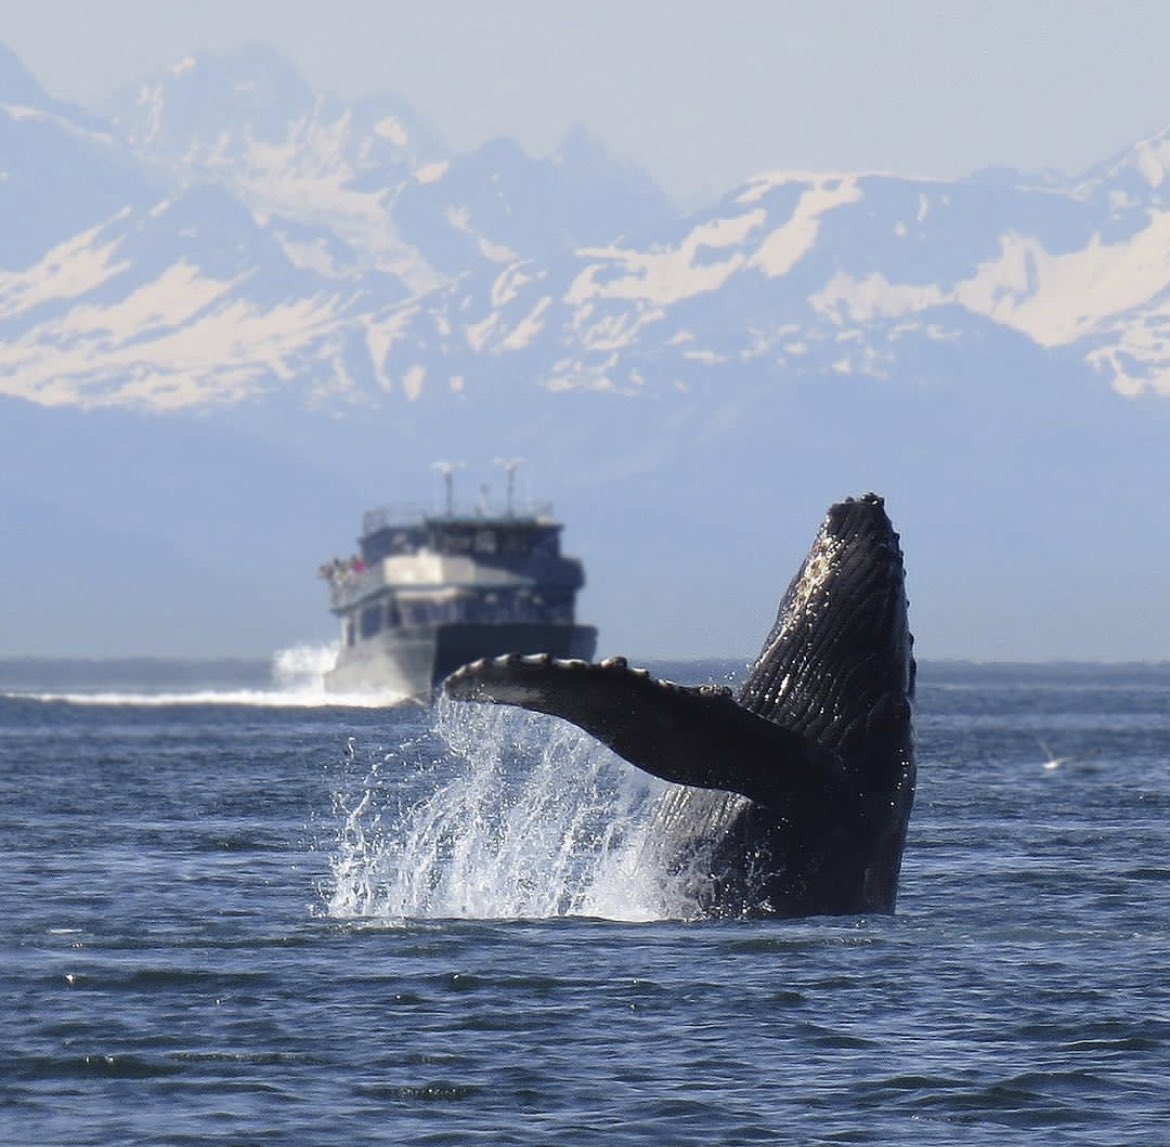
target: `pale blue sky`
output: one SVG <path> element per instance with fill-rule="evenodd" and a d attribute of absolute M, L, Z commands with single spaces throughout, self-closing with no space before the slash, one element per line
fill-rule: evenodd
<path fill-rule="evenodd" d="M 226 50 L 252 39 L 267 42 L 289 57 L 313 86 L 346 95 L 388 90 L 404 96 L 458 150 L 497 135 L 510 135 L 536 155 L 550 151 L 573 123 L 582 123 L 618 155 L 638 162 L 687 205 L 710 197 L 757 171 L 779 168 L 878 168 L 907 174 L 952 177 L 994 164 L 1075 172 L 1170 124 L 1170 4 L 1160 0 L 803 0 L 412 0 L 199 0 L 0 0 L 0 40 L 16 51 L 53 95 L 91 105 L 116 88 L 197 49 Z"/>

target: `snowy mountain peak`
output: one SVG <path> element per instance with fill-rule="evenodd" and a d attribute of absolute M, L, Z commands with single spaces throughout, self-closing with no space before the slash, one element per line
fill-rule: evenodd
<path fill-rule="evenodd" d="M 380 164 L 401 167 L 419 166 L 446 157 L 446 151 L 409 107 L 394 97 L 370 97 L 348 104 L 331 97 L 314 93 L 285 58 L 264 45 L 251 45 L 227 54 L 206 53 L 182 58 L 165 71 L 117 93 L 108 109 L 115 127 L 128 142 L 154 162 L 193 168 L 222 165 L 241 159 L 255 163 L 257 150 L 293 146 L 327 152 L 332 163 L 348 161 L 358 169 Z"/>
<path fill-rule="evenodd" d="M 159 174 L 177 184 L 213 179 L 246 203 L 261 224 L 271 228 L 291 261 L 302 269 L 347 281 L 369 271 L 389 275 L 410 292 L 432 290 L 443 278 L 402 233 L 391 209 L 392 200 L 416 170 L 426 170 L 446 158 L 425 126 L 399 100 L 367 98 L 351 105 L 312 92 L 290 64 L 266 46 L 250 46 L 232 54 L 187 56 L 164 73 L 119 94 L 113 105 L 113 123 L 126 141 Z"/>
<path fill-rule="evenodd" d="M 1170 200 L 1170 132 L 1141 142 L 1076 183 L 997 170 L 955 181 L 910 179 L 875 173 L 777 171 L 757 175 L 705 209 L 680 219 L 651 180 L 576 128 L 550 158 L 534 158 L 503 137 L 461 156 L 448 154 L 408 106 L 388 96 L 347 103 L 311 92 L 289 64 L 266 48 L 192 56 L 123 94 L 113 133 L 96 131 L 66 105 L 0 114 L 0 211 L 23 224 L 0 235 L 0 391 L 45 402 L 178 407 L 236 403 L 276 393 L 308 405 L 380 404 L 499 385 L 663 395 L 700 390 L 739 370 L 766 379 L 909 378 L 947 353 L 1006 355 L 986 366 L 996 376 L 1021 369 L 1011 355 L 1058 356 L 1066 367 L 1129 394 L 1170 390 Z M 48 101 L 10 54 L 0 57 L 0 81 L 19 98 Z"/>
<path fill-rule="evenodd" d="M 229 54 L 203 54 L 184 57 L 163 72 L 114 96 L 110 110 L 115 125 L 131 145 L 174 161 L 191 155 L 193 149 L 204 158 L 235 134 L 247 134 L 256 139 L 279 140 L 287 133 L 289 123 L 310 113 L 316 98 L 285 58 L 265 47 L 252 45 Z"/>
<path fill-rule="evenodd" d="M 604 188 L 609 195 L 619 189 L 630 201 L 641 200 L 645 203 L 647 212 L 668 219 L 674 212 L 665 193 L 644 170 L 633 163 L 616 157 L 581 125 L 577 125 L 563 138 L 551 161 L 560 168 L 566 180 L 582 187 Z"/>
<path fill-rule="evenodd" d="M 1074 184 L 1074 193 L 1083 198 L 1096 199 L 1110 205 L 1114 211 L 1136 206 L 1170 204 L 1170 127 L 1138 141 L 1084 173 Z"/>

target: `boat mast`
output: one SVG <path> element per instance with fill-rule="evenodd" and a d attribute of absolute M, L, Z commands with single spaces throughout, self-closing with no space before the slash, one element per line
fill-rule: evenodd
<path fill-rule="evenodd" d="M 514 516 L 514 483 L 516 470 L 525 460 L 520 457 L 494 459 L 494 464 L 504 469 L 507 477 L 506 496 L 506 513 L 509 518 Z"/>
<path fill-rule="evenodd" d="M 461 461 L 453 462 L 440 460 L 432 463 L 432 469 L 441 474 L 443 478 L 445 491 L 445 516 L 449 518 L 454 517 L 453 480 L 453 474 L 455 470 L 465 467 L 465 463 Z"/>

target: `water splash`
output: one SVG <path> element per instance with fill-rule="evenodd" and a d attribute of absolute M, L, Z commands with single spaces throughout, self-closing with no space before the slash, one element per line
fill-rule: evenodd
<path fill-rule="evenodd" d="M 323 688 L 324 675 L 335 666 L 337 658 L 337 646 L 333 644 L 301 644 L 279 650 L 273 655 L 271 672 L 274 684 L 280 689 L 290 690 Z"/>
<path fill-rule="evenodd" d="M 275 704 L 287 703 L 310 707 L 330 705 L 343 705 L 348 707 L 379 708 L 403 702 L 408 699 L 402 694 L 387 690 L 372 690 L 342 694 L 326 691 L 324 676 L 334 667 L 337 657 L 337 645 L 302 644 L 277 651 L 273 657 L 271 671 L 274 689 L 266 695 L 276 699 Z"/>
<path fill-rule="evenodd" d="M 419 761 L 419 744 L 411 743 L 373 763 L 354 793 L 338 795 L 336 811 L 341 822 L 327 912 L 336 917 L 499 919 L 586 916 L 634 921 L 694 916 L 696 907 L 666 876 L 649 829 L 663 788 L 567 723 L 517 710 L 440 702 L 429 748 L 436 754 L 429 763 Z M 401 770 L 414 770 L 404 788 Z"/>

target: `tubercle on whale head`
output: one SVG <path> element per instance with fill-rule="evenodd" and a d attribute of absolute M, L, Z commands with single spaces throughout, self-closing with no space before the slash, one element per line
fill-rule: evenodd
<path fill-rule="evenodd" d="M 831 506 L 827 512 L 804 566 L 796 578 L 794 584 L 805 574 L 810 561 L 815 561 L 819 551 L 827 551 L 832 568 L 832 585 L 844 584 L 848 591 L 867 583 L 871 586 L 883 584 L 903 596 L 905 572 L 900 537 L 886 512 L 884 499 L 879 495 L 868 493 L 856 498 L 848 498 Z M 826 588 L 830 585 L 829 578 L 824 578 Z"/>
<path fill-rule="evenodd" d="M 900 540 L 886 512 L 884 497 L 868 493 L 831 504 L 797 573 L 782 596 L 774 625 L 740 689 L 739 702 L 768 719 L 815 723 L 818 698 L 839 696 L 833 684 L 846 664 L 864 661 L 883 670 L 866 675 L 872 688 L 856 693 L 860 705 L 886 691 L 911 700 L 915 682 L 912 638 L 909 631 L 904 564 Z"/>
<path fill-rule="evenodd" d="M 904 560 L 900 535 L 895 529 L 886 511 L 884 498 L 872 492 L 854 498 L 847 498 L 829 509 L 823 529 L 835 531 L 847 545 L 868 545 L 872 554 L 884 554 L 885 562 L 871 562 L 870 568 L 875 577 L 871 585 L 876 586 L 883 580 L 886 586 L 888 615 L 894 623 L 891 634 L 891 643 L 904 646 L 904 656 L 901 660 L 904 676 L 902 690 L 908 702 L 914 698 L 917 668 L 913 652 L 914 640 L 909 628 L 907 615 L 909 605 L 906 593 Z"/>
<path fill-rule="evenodd" d="M 882 533 L 896 546 L 899 540 L 885 509 L 885 499 L 871 492 L 857 497 L 850 497 L 829 507 L 821 530 L 829 536 L 845 539 L 872 532 Z"/>

